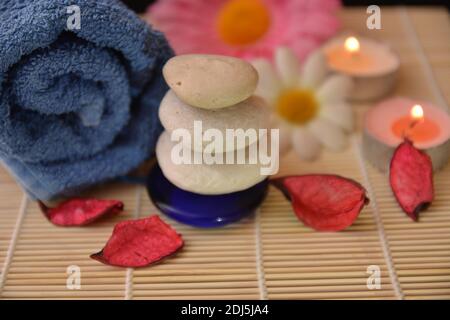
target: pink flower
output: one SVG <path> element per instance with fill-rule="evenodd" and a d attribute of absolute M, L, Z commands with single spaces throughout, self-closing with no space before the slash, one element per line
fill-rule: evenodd
<path fill-rule="evenodd" d="M 335 13 L 340 6 L 340 0 L 159 0 L 148 9 L 147 20 L 152 22 L 157 28 L 164 32 L 177 54 L 198 53 L 221 54 L 249 59 L 261 57 L 271 58 L 276 47 L 281 46 L 288 46 L 293 49 L 297 56 L 302 60 L 323 42 L 336 33 L 339 23 Z"/>

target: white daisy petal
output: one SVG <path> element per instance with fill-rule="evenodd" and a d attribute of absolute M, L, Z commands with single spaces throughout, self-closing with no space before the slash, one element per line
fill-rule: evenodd
<path fill-rule="evenodd" d="M 324 104 L 339 102 L 343 101 L 347 98 L 351 91 L 353 87 L 353 82 L 350 77 L 343 75 L 338 74 L 334 74 L 327 78 L 324 83 L 320 87 L 317 93 L 318 99 Z"/>
<path fill-rule="evenodd" d="M 331 122 L 327 120 L 322 118 L 318 118 L 309 125 L 309 129 L 325 147 L 333 151 L 340 151 L 344 149 L 348 144 L 347 137 L 343 130 L 336 125 Z"/>
<path fill-rule="evenodd" d="M 273 105 L 281 89 L 281 82 L 278 76 L 274 70 L 271 64 L 268 60 L 264 59 L 259 59 L 252 61 L 252 66 L 254 66 L 258 73 L 259 77 L 259 81 L 256 90 L 254 94 L 263 97 L 269 104 Z"/>
<path fill-rule="evenodd" d="M 297 57 L 293 51 L 289 48 L 285 47 L 277 47 L 275 54 L 275 63 L 283 84 L 287 87 L 294 87 L 298 85 L 299 74 L 300 70 L 300 63 Z"/>
<path fill-rule="evenodd" d="M 318 88 L 322 82 L 325 78 L 329 70 L 327 63 L 325 54 L 321 50 L 317 50 L 309 55 L 304 65 L 301 77 L 301 85 L 305 87 L 314 88 Z"/>
<path fill-rule="evenodd" d="M 354 129 L 354 116 L 352 108 L 348 104 L 344 103 L 338 103 L 332 104 L 325 105 L 321 107 L 321 116 L 338 126 L 342 128 L 347 132 L 351 133 Z"/>
<path fill-rule="evenodd" d="M 292 132 L 291 127 L 283 121 L 278 118 L 277 116 L 273 115 L 271 121 L 271 128 L 274 129 L 279 129 L 279 151 L 280 155 L 286 154 L 291 148 L 292 139 L 291 141 Z"/>
<path fill-rule="evenodd" d="M 321 145 L 318 139 L 309 131 L 303 127 L 298 127 L 293 130 L 292 136 L 292 145 L 295 151 L 300 158 L 307 161 L 312 161 L 318 158 L 320 154 L 321 150 Z"/>

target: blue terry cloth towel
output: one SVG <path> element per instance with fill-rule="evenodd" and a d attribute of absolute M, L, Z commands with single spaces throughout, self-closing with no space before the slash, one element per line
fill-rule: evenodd
<path fill-rule="evenodd" d="M 61 196 L 69 196 L 88 186 L 125 174 L 136 167 L 153 153 L 157 138 L 162 130 L 157 114 L 160 101 L 167 90 L 162 74 L 162 66 L 174 54 L 161 32 L 155 31 L 117 0 L 0 0 L 0 159 L 32 198 L 46 200 Z"/>

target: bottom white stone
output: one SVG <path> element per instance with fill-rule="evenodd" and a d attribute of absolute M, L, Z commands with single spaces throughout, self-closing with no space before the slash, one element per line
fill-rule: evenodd
<path fill-rule="evenodd" d="M 261 174 L 261 164 L 213 164 L 209 165 L 205 164 L 175 164 L 171 157 L 172 148 L 177 144 L 170 140 L 170 136 L 168 132 L 163 132 L 158 141 L 156 151 L 158 162 L 166 178 L 178 187 L 184 190 L 200 194 L 211 195 L 226 194 L 244 190 L 253 186 L 267 178 L 267 176 Z"/>

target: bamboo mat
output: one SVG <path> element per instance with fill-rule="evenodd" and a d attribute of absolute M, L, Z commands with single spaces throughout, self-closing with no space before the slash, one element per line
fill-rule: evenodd
<path fill-rule="evenodd" d="M 304 226 L 295 218 L 290 205 L 278 191 L 272 188 L 266 200 L 257 214 L 241 222 L 222 229 L 204 230 L 184 226 L 163 217 L 184 236 L 186 247 L 178 255 L 156 266 L 136 270 L 108 267 L 90 259 L 89 255 L 101 249 L 109 237 L 114 224 L 121 220 L 146 216 L 158 212 L 149 200 L 143 187 L 112 184 L 93 190 L 90 195 L 120 199 L 125 202 L 126 211 L 113 219 L 84 228 L 66 229 L 53 226 L 43 217 L 36 204 L 28 200 L 5 170 L 0 170 L 0 297 L 4 299 L 28 298 L 61 299 L 322 299 L 417 299 L 450 298 L 450 165 L 436 176 L 436 200 L 428 211 L 422 215 L 420 223 L 414 223 L 400 210 L 392 196 L 386 177 L 362 160 L 359 135 L 354 135 L 346 152 L 335 154 L 325 153 L 320 161 L 313 163 L 301 163 L 292 153 L 282 160 L 280 175 L 316 172 L 345 175 L 361 182 L 370 191 L 371 205 L 365 208 L 353 226 L 340 233 L 318 233 Z M 450 101 L 450 26 L 448 13 L 442 8 L 411 8 L 382 8 L 382 31 L 365 30 L 365 8 L 345 9 L 341 14 L 345 28 L 388 42 L 400 54 L 402 66 L 396 94 L 428 100 L 447 108 Z M 66 289 L 67 267 L 73 265 L 81 268 L 81 290 Z M 368 268 L 372 264 L 381 269 L 381 289 L 369 290 L 366 285 Z M 359 118 L 370 105 L 354 105 Z"/>

